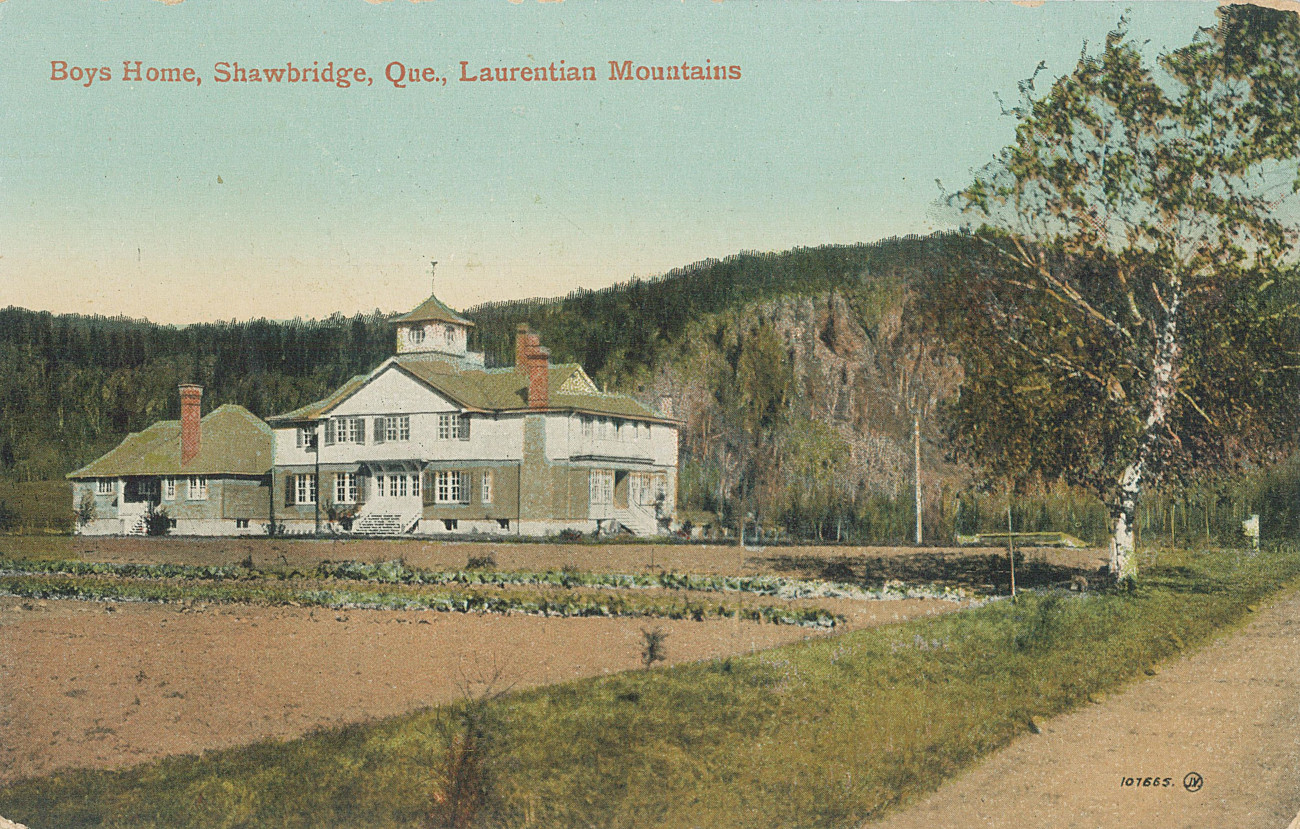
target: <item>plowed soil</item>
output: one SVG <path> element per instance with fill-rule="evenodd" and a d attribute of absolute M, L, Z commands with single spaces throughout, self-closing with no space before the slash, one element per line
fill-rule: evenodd
<path fill-rule="evenodd" d="M 0 599 L 0 782 L 38 775 L 69 767 L 119 768 L 163 755 L 193 753 L 273 738 L 292 738 L 317 728 L 394 715 L 481 692 L 483 683 L 499 673 L 497 684 L 522 688 L 640 667 L 641 628 L 665 629 L 668 663 L 698 660 L 771 647 L 821 633 L 798 627 L 716 620 L 702 622 L 591 618 L 553 618 L 425 612 L 355 611 L 233 605 L 194 606 Z M 957 609 L 955 603 L 932 600 L 832 603 L 833 609 L 849 614 L 849 629 Z"/>

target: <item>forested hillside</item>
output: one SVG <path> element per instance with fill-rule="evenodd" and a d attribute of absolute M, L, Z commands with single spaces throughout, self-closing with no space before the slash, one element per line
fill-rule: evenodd
<path fill-rule="evenodd" d="M 688 518 L 733 526 L 740 515 L 799 536 L 901 542 L 914 538 L 913 428 L 920 427 L 926 540 L 947 542 L 955 532 L 1002 525 L 1006 516 L 995 495 L 975 495 L 979 482 L 968 470 L 953 464 L 941 406 L 959 387 L 962 369 L 941 344 L 910 323 L 926 299 L 927 277 L 946 261 L 971 253 L 972 239 L 956 234 L 738 256 L 697 263 L 661 276 L 556 298 L 488 304 L 464 311 L 478 325 L 470 347 L 487 352 L 489 366 L 511 363 L 515 325 L 528 321 L 557 360 L 582 363 L 598 383 L 650 401 L 667 394 L 683 422 L 679 504 Z M 204 411 L 232 401 L 264 417 L 319 399 L 352 375 L 371 368 L 393 353 L 393 329 L 381 313 L 316 320 L 227 322 L 175 327 L 134 320 L 43 313 L 11 308 L 0 311 L 0 480 L 54 480 L 112 447 L 127 433 L 178 414 L 177 384 L 194 381 L 205 387 Z M 1017 528 L 1063 530 L 1095 541 L 1105 537 L 1106 515 L 1099 503 L 1057 487 L 1017 501 Z"/>
<path fill-rule="evenodd" d="M 178 414 L 177 383 L 195 382 L 205 386 L 205 410 L 232 401 L 262 416 L 288 410 L 325 395 L 350 375 L 370 369 L 393 352 L 393 330 L 380 313 L 315 320 L 227 322 L 174 327 L 137 320 L 46 313 L 10 308 L 0 311 L 0 477 L 16 481 L 56 478 L 114 446 L 126 433 Z M 637 280 L 600 291 L 580 292 L 565 298 L 485 305 L 465 312 L 478 326 L 472 346 L 488 352 L 490 365 L 508 365 L 512 358 L 514 326 L 524 320 L 538 329 L 556 360 L 581 362 L 600 384 L 634 392 L 647 390 L 664 355 L 679 346 L 687 329 L 707 316 L 776 297 L 860 291 L 871 273 L 893 274 L 919 257 L 936 255 L 947 239 L 892 240 L 873 245 L 802 249 L 780 254 L 743 254 L 720 261 L 701 262 L 654 280 Z"/>

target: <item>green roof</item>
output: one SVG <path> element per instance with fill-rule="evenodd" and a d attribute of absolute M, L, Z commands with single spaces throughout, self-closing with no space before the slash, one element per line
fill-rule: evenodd
<path fill-rule="evenodd" d="M 68 474 L 67 478 L 118 477 L 140 475 L 263 475 L 272 467 L 273 433 L 266 424 L 243 407 L 229 404 L 219 407 L 201 419 L 199 454 L 183 467 L 180 461 L 180 420 L 160 421 L 140 432 L 128 435 L 116 448 L 84 467 Z"/>
<path fill-rule="evenodd" d="M 430 297 L 413 310 L 395 318 L 392 322 L 421 322 L 425 321 L 448 322 L 472 327 L 474 323 L 461 316 L 434 296 Z"/>
<path fill-rule="evenodd" d="M 526 376 L 512 367 L 495 369 L 464 369 L 451 361 L 425 355 L 398 355 L 368 376 L 356 376 L 326 399 L 269 419 L 273 423 L 314 420 L 326 414 L 360 388 L 371 377 L 391 365 L 467 409 L 488 412 L 528 411 L 528 381 Z M 549 410 L 570 410 L 589 414 L 668 422 L 673 420 L 656 414 L 643 404 L 626 395 L 599 392 L 578 364 L 557 364 L 549 367 Z M 562 391 L 567 381 L 570 390 Z"/>
<path fill-rule="evenodd" d="M 399 358 L 395 360 L 396 365 L 466 408 L 488 411 L 515 411 L 528 409 L 528 378 L 512 367 L 499 369 L 459 369 L 453 364 L 442 360 Z M 621 394 L 610 394 L 597 391 L 581 367 L 576 364 L 558 364 L 549 366 L 549 409 L 560 409 L 641 419 L 665 420 L 631 397 Z M 562 385 L 571 380 L 574 387 L 591 389 L 591 391 L 561 391 Z"/>
<path fill-rule="evenodd" d="M 267 418 L 269 422 L 278 424 L 287 421 L 308 421 L 317 419 L 320 415 L 344 400 L 361 387 L 369 379 L 369 375 L 363 374 L 354 376 L 327 397 L 286 413 Z"/>

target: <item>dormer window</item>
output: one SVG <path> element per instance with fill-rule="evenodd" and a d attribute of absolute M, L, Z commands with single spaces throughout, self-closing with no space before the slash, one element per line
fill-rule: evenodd
<path fill-rule="evenodd" d="M 419 327 L 413 327 L 409 329 L 409 339 L 412 344 L 419 344 L 423 342 L 425 337 L 425 332 L 423 328 Z"/>

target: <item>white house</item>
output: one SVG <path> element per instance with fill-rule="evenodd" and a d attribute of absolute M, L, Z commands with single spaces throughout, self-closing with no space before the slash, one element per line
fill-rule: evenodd
<path fill-rule="evenodd" d="M 274 435 L 273 496 L 276 522 L 292 533 L 324 526 L 362 534 L 406 534 L 487 533 L 539 535 L 570 529 L 585 532 L 627 530 L 640 536 L 662 533 L 674 525 L 679 423 L 625 395 L 601 393 L 578 364 L 551 365 L 548 352 L 525 326 L 518 327 L 514 367 L 485 369 L 483 355 L 466 350 L 471 323 L 432 296 L 413 311 L 396 319 L 396 354 L 367 374 L 354 377 L 325 399 L 269 419 Z"/>

